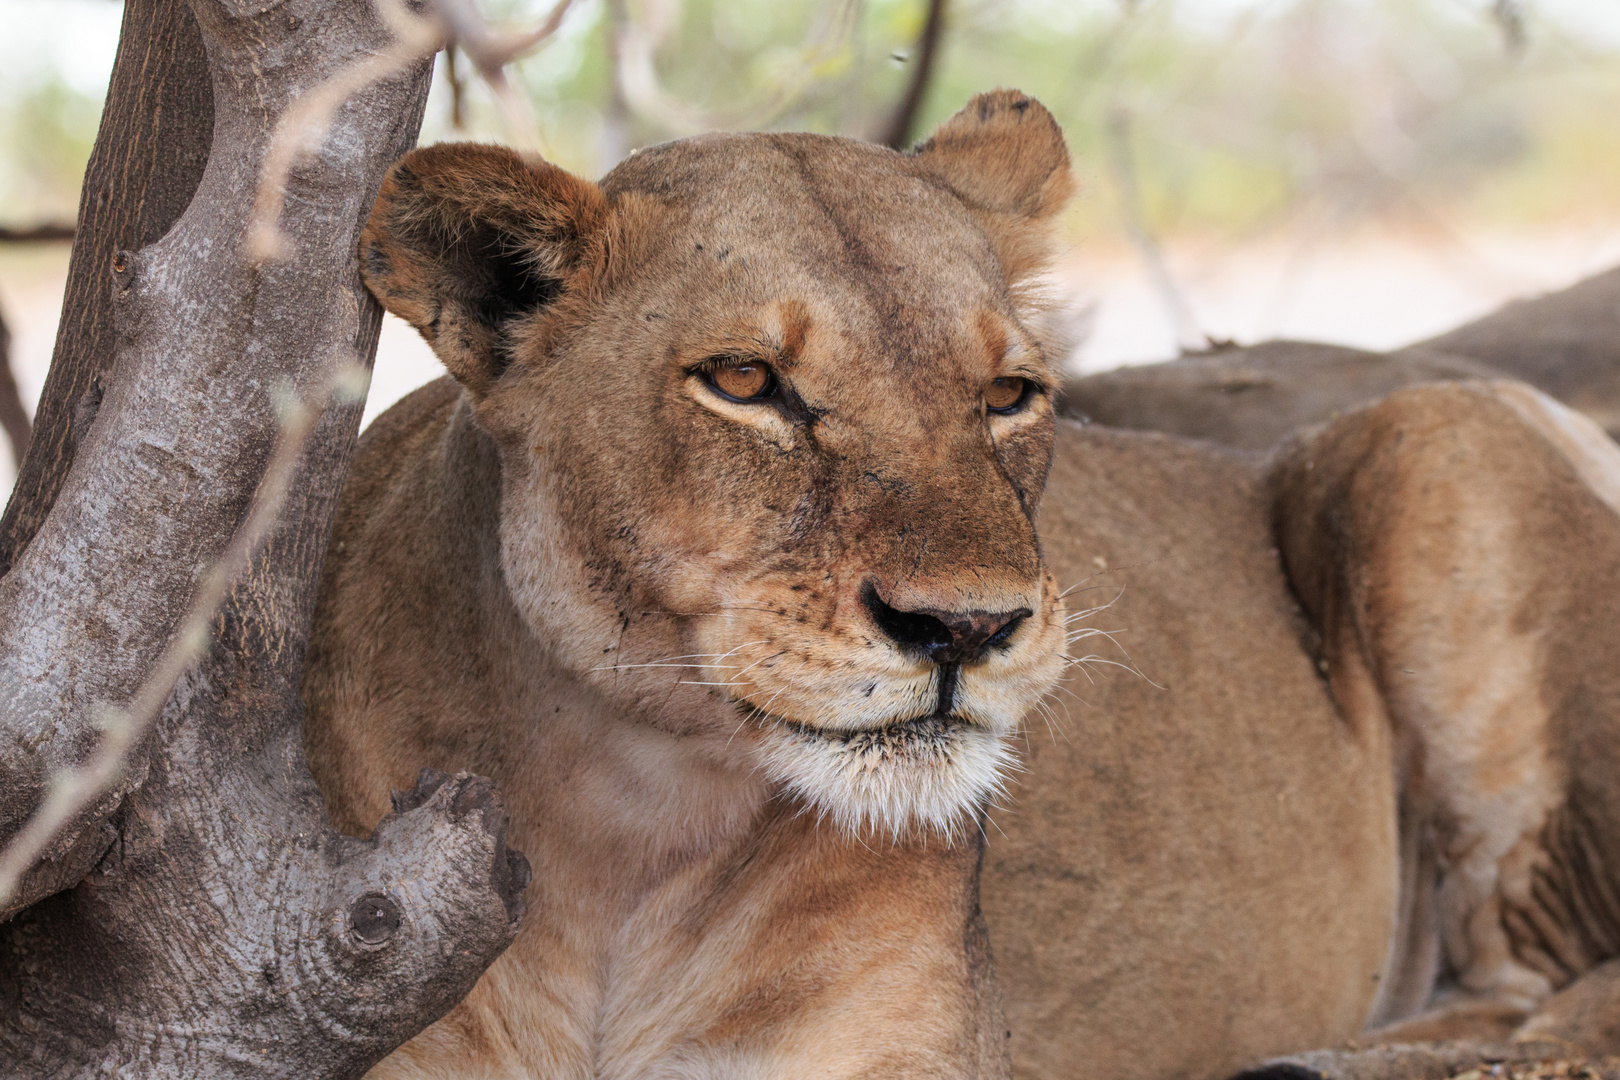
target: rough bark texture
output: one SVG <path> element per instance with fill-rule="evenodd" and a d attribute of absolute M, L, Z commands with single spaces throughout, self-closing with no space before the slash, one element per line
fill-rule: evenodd
<path fill-rule="evenodd" d="M 47 516 L 99 403 L 115 349 L 110 265 L 116 251 L 141 249 L 165 234 L 190 202 L 203 173 L 213 135 L 212 94 L 206 57 L 189 4 L 166 0 L 126 0 L 124 24 L 98 136 L 87 168 L 55 351 L 35 419 L 38 434 L 33 451 L 23 463 L 0 526 L 0 574 L 6 573 Z"/>
<path fill-rule="evenodd" d="M 86 758 L 97 736 L 81 702 L 47 703 L 61 687 L 58 679 L 36 686 L 11 681 L 28 677 L 16 664 L 18 640 L 45 628 L 51 581 L 35 579 L 33 595 L 21 601 L 10 591 L 23 585 L 22 576 L 7 574 L 51 511 L 100 406 L 116 351 L 113 259 L 117 251 L 145 247 L 168 232 L 192 198 L 203 171 L 213 133 L 212 95 L 207 59 L 196 22 L 187 4 L 156 0 L 130 0 L 100 130 L 87 171 L 56 348 L 35 418 L 34 432 L 0 528 L 0 658 L 0 685 L 13 690 L 0 708 L 0 834 L 0 842 L 10 837 L 38 803 L 41 787 L 53 772 Z M 104 825 L 120 794 L 114 791 L 81 826 L 65 833 L 10 905 L 0 906 L 0 917 L 79 880 L 109 844 L 114 832 Z M 189 587 L 168 603 L 168 615 L 149 629 L 161 648 L 190 593 Z M 121 704 L 156 652 L 133 656 L 122 695 L 98 700 Z M 93 604 L 97 567 L 82 565 L 74 571 L 82 599 Z M 54 637 L 36 644 L 73 669 L 82 661 Z M 125 785 L 139 783 L 143 765 L 138 755 Z M 96 627 L 94 612 L 79 611 L 80 626 Z M 142 598 L 135 597 L 129 615 L 142 619 Z M 142 493 L 134 487 L 123 498 L 138 505 Z M 103 637 L 103 644 L 116 652 L 122 643 Z M 195 576 L 201 565 L 177 570 Z"/>
<path fill-rule="evenodd" d="M 426 774 L 367 841 L 331 830 L 301 751 L 298 682 L 321 562 L 359 419 L 359 403 L 333 407 L 316 428 L 274 532 L 217 616 L 208 653 L 173 694 L 122 786 L 75 827 L 31 881 L 30 899 L 61 889 L 0 925 L 0 1058 L 7 1076 L 355 1076 L 453 1005 L 515 934 L 528 865 L 504 846 L 505 815 L 498 796 L 484 779 Z M 323 385 L 336 362 L 371 361 L 381 318 L 355 267 L 356 240 L 387 164 L 414 142 L 428 87 L 429 63 L 359 94 L 340 110 L 319 155 L 293 170 L 281 223 L 291 255 L 284 263 L 256 264 L 244 240 L 270 132 L 293 99 L 387 42 L 367 0 L 288 0 L 278 4 L 193 0 L 198 33 L 171 37 L 175 49 L 206 47 L 215 119 L 211 156 L 190 205 L 164 236 L 115 261 L 111 364 L 58 351 L 75 372 L 98 371 L 106 389 L 92 426 L 44 451 L 53 470 L 65 445 L 73 460 L 53 503 L 0 586 L 0 842 L 6 841 L 36 804 L 51 769 L 79 761 L 94 744 L 98 708 L 125 703 L 147 675 L 193 592 L 248 510 L 277 432 L 274 395 Z M 132 0 L 118 64 L 150 62 L 129 43 L 149 38 L 173 5 Z M 107 211 L 117 220 L 153 221 L 121 202 L 115 187 Z M 196 52 L 167 61 L 170 71 L 196 70 Z"/>

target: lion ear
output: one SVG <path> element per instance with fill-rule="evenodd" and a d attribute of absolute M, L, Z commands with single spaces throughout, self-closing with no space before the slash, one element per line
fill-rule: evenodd
<path fill-rule="evenodd" d="M 973 97 L 963 109 L 942 124 L 913 154 L 918 165 L 929 175 L 942 182 L 976 212 L 994 244 L 1008 278 L 1015 283 L 1044 268 L 1049 256 L 1052 218 L 1065 207 L 1073 191 L 1069 154 L 1060 128 L 1050 112 L 1036 100 L 1016 90 L 1000 89 Z"/>
<path fill-rule="evenodd" d="M 450 372 L 477 396 L 485 394 L 511 361 L 515 333 L 577 283 L 588 270 L 609 214 L 606 200 L 598 186 L 537 158 L 521 156 L 505 148 L 473 144 L 442 144 L 412 151 L 390 168 L 360 241 L 361 266 L 365 284 L 387 309 L 407 321 L 423 335 Z"/>

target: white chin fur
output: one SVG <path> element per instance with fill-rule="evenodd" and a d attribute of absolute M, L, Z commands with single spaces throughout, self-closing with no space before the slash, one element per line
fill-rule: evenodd
<path fill-rule="evenodd" d="M 1005 772 L 1018 766 L 1007 736 L 973 724 L 928 718 L 868 731 L 817 731 L 780 721 L 769 724 L 762 755 L 766 774 L 846 832 L 860 834 L 874 829 L 897 839 L 920 832 L 940 834 L 950 839 L 972 826 L 979 809 L 990 800 L 1005 793 Z"/>

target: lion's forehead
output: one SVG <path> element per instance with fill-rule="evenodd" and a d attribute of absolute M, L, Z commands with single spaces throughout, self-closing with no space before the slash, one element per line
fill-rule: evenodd
<path fill-rule="evenodd" d="M 967 306 L 1007 307 L 1005 283 L 989 239 L 959 199 L 915 170 L 907 156 L 852 140 L 801 134 L 703 136 L 642 151 L 602 181 L 609 193 L 649 195 L 663 205 L 657 240 L 642 281 L 665 289 L 688 288 L 694 278 L 706 282 L 730 303 L 761 302 L 785 290 L 818 294 L 842 309 L 893 323 L 900 315 L 910 324 L 932 319 L 944 323 Z"/>

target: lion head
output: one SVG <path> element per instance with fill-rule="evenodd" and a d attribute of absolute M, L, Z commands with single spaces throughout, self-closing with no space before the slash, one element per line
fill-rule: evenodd
<path fill-rule="evenodd" d="M 412 152 L 389 175 L 361 244 L 365 281 L 382 302 L 424 334 L 475 404 L 478 423 L 500 449 L 500 563 L 512 601 L 558 663 L 648 723 L 752 755 L 770 777 L 849 829 L 955 829 L 1001 785 L 1010 734 L 1060 674 L 1064 637 L 1061 599 L 1042 560 L 1034 519 L 1053 453 L 1055 368 L 1030 327 L 1034 278 L 1043 267 L 1050 221 L 1070 193 L 1068 153 L 1052 116 L 1015 90 L 981 95 L 909 155 L 846 139 L 803 134 L 708 135 L 638 151 L 596 185 L 539 160 L 490 146 L 442 145 Z"/>

